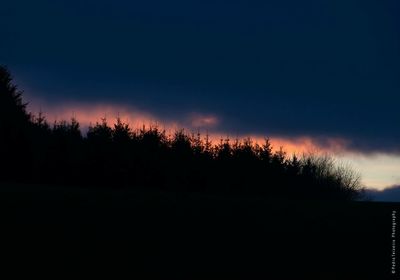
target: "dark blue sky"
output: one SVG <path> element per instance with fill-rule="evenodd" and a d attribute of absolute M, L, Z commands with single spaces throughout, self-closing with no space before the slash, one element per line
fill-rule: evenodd
<path fill-rule="evenodd" d="M 314 1 L 308 0 L 254 1 L 29 1 L 14 0 L 2 3 L 0 11 L 0 63 L 7 65 L 27 94 L 53 102 L 60 102 L 64 100 L 95 101 L 130 104 L 163 118 L 174 119 L 191 112 L 216 114 L 222 121 L 217 129 L 241 133 L 289 136 L 342 137 L 354 140 L 354 148 L 366 151 L 400 152 L 400 3 L 395 0 L 350 0 Z"/>

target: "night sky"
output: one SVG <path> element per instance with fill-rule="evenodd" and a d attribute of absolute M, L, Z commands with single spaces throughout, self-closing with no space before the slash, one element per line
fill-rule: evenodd
<path fill-rule="evenodd" d="M 74 111 L 96 104 L 133 109 L 163 121 L 195 124 L 194 119 L 212 132 L 231 133 L 235 135 L 262 135 L 292 140 L 307 137 L 323 146 L 330 139 L 341 139 L 345 141 L 348 154 L 360 154 L 358 160 L 366 157 L 384 166 L 390 165 L 390 173 L 374 177 L 388 176 L 385 185 L 400 184 L 400 94 L 400 2 L 394 0 L 266 1 L 27 1 L 14 0 L 2 3 L 0 10 L 0 63 L 7 65 L 32 105 L 51 113 L 52 108 L 71 105 L 66 110 Z"/>

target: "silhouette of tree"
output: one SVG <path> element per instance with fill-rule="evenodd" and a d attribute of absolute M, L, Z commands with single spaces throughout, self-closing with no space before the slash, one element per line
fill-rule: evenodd
<path fill-rule="evenodd" d="M 128 145 L 132 138 L 133 134 L 128 124 L 121 121 L 120 117 L 118 117 L 115 124 L 114 123 L 114 128 L 112 131 L 112 136 L 113 142 L 117 144 L 118 145 L 124 145 L 124 146 Z"/>
<path fill-rule="evenodd" d="M 186 135 L 183 129 L 175 132 L 174 136 L 171 142 L 171 146 L 173 154 L 179 159 L 188 160 L 192 154 L 192 146 L 190 137 Z"/>
<path fill-rule="evenodd" d="M 294 154 L 291 159 L 287 160 L 287 165 L 286 163 L 288 175 L 292 178 L 294 178 L 300 174 L 301 170 L 301 163 L 297 156 Z"/>
<path fill-rule="evenodd" d="M 90 126 L 87 135 L 87 140 L 96 144 L 110 144 L 112 141 L 113 132 L 111 128 L 108 125 L 107 120 L 106 118 L 102 118 L 100 123 L 96 123 L 95 127 Z"/>
<path fill-rule="evenodd" d="M 259 151 L 256 153 L 259 154 L 259 155 L 260 160 L 264 163 L 262 164 L 268 169 L 271 162 L 272 156 L 272 145 L 269 138 L 265 138 L 264 140 L 265 142 L 259 147 Z"/>
<path fill-rule="evenodd" d="M 198 133 L 196 134 L 193 133 L 189 140 L 190 140 L 192 149 L 193 149 L 194 156 L 199 157 L 204 153 L 205 149 L 203 141 L 202 141 L 200 132 L 196 132 Z"/>
<path fill-rule="evenodd" d="M 48 166 L 50 172 L 50 176 L 53 176 L 54 180 L 60 183 L 72 183 L 78 181 L 80 176 L 82 165 L 84 158 L 82 154 L 83 149 L 82 144 L 83 139 L 81 134 L 79 122 L 75 118 L 71 118 L 70 122 L 63 121 L 55 122 L 51 131 L 51 139 L 50 150 L 52 161 L 51 159 L 52 164 Z"/>
<path fill-rule="evenodd" d="M 94 185 L 99 184 L 107 184 L 112 182 L 112 170 L 115 163 L 112 157 L 112 147 L 113 133 L 112 128 L 108 126 L 106 117 L 102 118 L 100 124 L 98 121 L 95 126 L 90 126 L 86 138 L 87 160 L 86 164 L 86 168 L 92 176 L 88 179 L 89 183 Z"/>
<path fill-rule="evenodd" d="M 129 177 L 129 169 L 133 169 L 135 164 L 131 163 L 131 158 L 135 156 L 135 153 L 133 139 L 137 136 L 132 131 L 128 124 L 121 121 L 120 117 L 117 117 L 117 119 L 112 130 L 112 139 L 113 143 L 112 148 L 112 160 L 114 163 L 111 168 L 115 171 L 113 182 L 118 183 L 119 187 L 124 186 L 128 183 Z"/>
<path fill-rule="evenodd" d="M 13 84 L 11 75 L 6 67 L 0 66 L 0 157 L 2 160 L 2 165 L 0 169 L 0 177 L 7 178 L 12 178 L 18 175 L 21 177 L 27 177 L 30 172 L 29 167 L 31 160 L 31 145 L 29 142 L 29 136 L 30 116 L 26 111 L 26 103 L 23 103 L 22 98 L 23 91 L 19 90 L 17 86 Z"/>
<path fill-rule="evenodd" d="M 220 139 L 220 142 L 216 148 L 216 156 L 218 160 L 224 161 L 228 161 L 232 156 L 232 148 L 231 146 L 229 137 L 225 138 L 227 139 Z"/>
<path fill-rule="evenodd" d="M 32 151 L 32 164 L 31 168 L 32 174 L 32 180 L 39 182 L 45 182 L 49 181 L 48 174 L 43 174 L 43 170 L 49 170 L 51 163 L 51 152 L 49 148 L 51 145 L 51 135 L 52 131 L 43 113 L 39 112 L 38 116 L 31 115 L 31 125 L 30 136 Z"/>
<path fill-rule="evenodd" d="M 251 138 L 247 138 L 243 140 L 243 142 L 239 141 L 238 139 L 236 140 L 232 150 L 233 156 L 234 157 L 239 161 L 243 161 L 249 164 L 251 163 L 249 162 L 256 160 L 257 158 L 256 151 L 253 144 Z"/>
<path fill-rule="evenodd" d="M 0 112 L 1 120 L 0 124 L 4 130 L 5 128 L 12 129 L 16 125 L 25 125 L 29 122 L 30 116 L 26 111 L 27 103 L 23 103 L 22 98 L 23 91 L 18 89 L 18 87 L 11 81 L 13 80 L 9 71 L 4 66 L 0 66 L 0 104 L 1 108 Z"/>

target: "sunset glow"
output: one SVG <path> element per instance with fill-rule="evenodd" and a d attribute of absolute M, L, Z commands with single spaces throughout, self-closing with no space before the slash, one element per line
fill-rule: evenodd
<path fill-rule="evenodd" d="M 162 119 L 154 114 L 131 107 L 117 104 L 100 104 L 91 105 L 76 103 L 72 103 L 60 105 L 56 104 L 51 105 L 41 102 L 40 107 L 38 103 L 33 102 L 28 109 L 35 114 L 42 111 L 49 123 L 65 120 L 69 120 L 73 117 L 78 120 L 84 133 L 86 132 L 89 126 L 95 124 L 106 118 L 109 125 L 114 125 L 118 116 L 124 122 L 129 124 L 132 129 L 140 129 L 144 127 L 157 126 L 168 134 L 173 134 L 176 130 L 184 128 L 188 133 L 195 133 L 200 132 L 204 138 L 206 133 L 213 144 L 217 144 L 222 140 L 228 139 L 232 142 L 237 139 L 241 140 L 250 137 L 253 143 L 261 145 L 265 142 L 267 136 L 272 145 L 273 151 L 278 151 L 281 147 L 289 157 L 295 154 L 299 156 L 310 153 L 319 154 L 328 154 L 333 156 L 340 162 L 351 164 L 362 176 L 364 185 L 369 188 L 381 190 L 400 183 L 400 177 L 394 174 L 400 174 L 400 157 L 393 155 L 366 155 L 353 151 L 349 149 L 349 140 L 341 138 L 317 139 L 308 136 L 292 137 L 284 137 L 277 135 L 240 135 L 225 131 L 214 129 L 220 122 L 217 116 L 197 113 L 188 114 L 180 119 Z"/>
<path fill-rule="evenodd" d="M 124 122 L 128 124 L 134 129 L 140 129 L 143 127 L 157 126 L 169 134 L 174 132 L 175 130 L 183 128 L 190 133 L 195 133 L 208 134 L 210 140 L 215 144 L 219 143 L 221 139 L 224 140 L 228 138 L 233 142 L 236 138 L 240 140 L 249 137 L 255 143 L 262 145 L 268 137 L 273 146 L 273 150 L 279 150 L 281 146 L 288 155 L 299 154 L 312 152 L 317 153 L 340 153 L 346 151 L 347 140 L 338 138 L 325 140 L 323 146 L 311 137 L 304 136 L 295 138 L 288 138 L 270 135 L 240 135 L 225 131 L 215 131 L 214 127 L 220 122 L 215 115 L 206 115 L 195 113 L 184 116 L 178 120 L 166 120 L 149 113 L 131 107 L 120 105 L 97 104 L 93 105 L 77 104 L 72 103 L 67 105 L 51 105 L 39 106 L 31 105 L 30 109 L 35 115 L 41 110 L 49 123 L 53 123 L 57 121 L 68 120 L 74 118 L 78 120 L 84 132 L 89 126 L 95 124 L 106 118 L 109 125 L 115 124 L 118 117 Z"/>

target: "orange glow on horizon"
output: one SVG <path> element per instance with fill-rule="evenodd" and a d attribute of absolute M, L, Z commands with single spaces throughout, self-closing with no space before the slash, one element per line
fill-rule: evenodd
<path fill-rule="evenodd" d="M 220 143 L 220 140 L 230 139 L 230 143 L 234 143 L 236 139 L 242 140 L 250 137 L 252 143 L 261 145 L 265 143 L 266 136 L 268 137 L 272 146 L 272 151 L 278 151 L 281 146 L 289 158 L 294 154 L 301 156 L 303 153 L 326 154 L 330 154 L 338 158 L 354 164 L 362 173 L 366 177 L 365 184 L 376 189 L 383 189 L 391 185 L 398 185 L 400 178 L 392 176 L 397 172 L 400 161 L 399 157 L 384 157 L 377 165 L 377 160 L 372 157 L 363 157 L 363 155 L 349 148 L 349 141 L 342 138 L 334 138 L 324 139 L 323 143 L 314 138 L 309 136 L 293 137 L 288 137 L 277 135 L 239 135 L 229 132 L 224 131 L 217 129 L 221 121 L 218 117 L 214 115 L 194 113 L 182 116 L 178 119 L 162 119 L 148 112 L 137 109 L 133 107 L 124 105 L 96 104 L 69 103 L 61 105 L 48 104 L 45 102 L 41 102 L 43 110 L 30 104 L 28 110 L 37 115 L 41 110 L 50 124 L 56 121 L 69 120 L 73 117 L 79 122 L 84 133 L 90 125 L 94 125 L 105 117 L 110 126 L 114 125 L 118 116 L 134 130 L 157 125 L 160 129 L 165 131 L 168 135 L 172 135 L 177 129 L 184 129 L 189 133 L 196 133 L 199 131 L 203 140 L 204 140 L 208 131 L 209 139 L 213 145 Z M 386 162 L 389 162 L 390 168 L 385 167 Z"/>
<path fill-rule="evenodd" d="M 250 138 L 253 144 L 257 144 L 260 145 L 264 144 L 267 138 L 269 139 L 273 151 L 278 151 L 282 146 L 282 150 L 289 156 L 295 155 L 301 155 L 304 153 L 315 153 L 319 154 L 324 153 L 334 153 L 336 154 L 345 152 L 349 141 L 339 138 L 334 138 L 327 140 L 325 145 L 321 145 L 315 140 L 311 137 L 306 137 L 306 136 L 294 138 L 288 138 L 277 136 L 271 136 L 271 137 L 256 135 L 243 135 L 236 137 L 221 137 L 221 135 L 228 135 L 225 133 L 214 133 L 210 136 L 210 140 L 215 144 L 220 143 L 221 139 L 229 138 L 231 143 L 237 138 L 241 140 L 248 138 Z"/>
<path fill-rule="evenodd" d="M 139 129 L 145 126 L 147 127 L 156 125 L 165 130 L 175 130 L 180 127 L 178 122 L 172 121 L 161 121 L 153 115 L 137 109 L 121 106 L 106 105 L 102 104 L 88 105 L 87 106 L 79 104 L 78 105 L 72 104 L 65 106 L 49 106 L 44 109 L 43 113 L 47 121 L 51 123 L 58 121 L 76 119 L 84 129 L 90 126 L 102 121 L 103 118 L 106 118 L 108 124 L 113 126 L 116 122 L 118 117 L 125 123 L 129 124 L 132 129 Z M 40 110 L 34 108 L 33 113 L 37 114 Z"/>
<path fill-rule="evenodd" d="M 101 122 L 102 118 L 106 118 L 109 125 L 115 125 L 118 116 L 124 122 L 130 125 L 132 129 L 138 129 L 157 125 L 160 129 L 165 130 L 167 134 L 173 134 L 176 130 L 184 128 L 189 133 L 200 131 L 204 140 L 208 129 L 212 128 L 219 124 L 219 120 L 216 116 L 194 113 L 181 120 L 162 120 L 151 114 L 128 106 L 97 104 L 93 105 L 77 104 L 70 103 L 62 106 L 47 105 L 42 112 L 50 124 L 56 121 L 69 120 L 74 117 L 80 124 L 84 131 L 91 125 Z M 269 138 L 274 152 L 282 147 L 289 157 L 294 154 L 300 155 L 309 152 L 320 153 L 339 153 L 346 150 L 347 142 L 343 139 L 336 138 L 327 140 L 323 146 L 311 137 L 304 136 L 304 137 L 291 138 L 271 135 Z M 250 137 L 253 143 L 261 145 L 265 142 L 266 136 L 258 135 L 242 135 L 232 136 L 232 133 L 227 133 L 222 131 L 209 133 L 209 140 L 214 144 L 218 144 L 223 139 L 229 138 L 232 144 L 237 137 L 240 140 Z M 32 113 L 36 114 L 41 110 L 33 107 Z"/>

